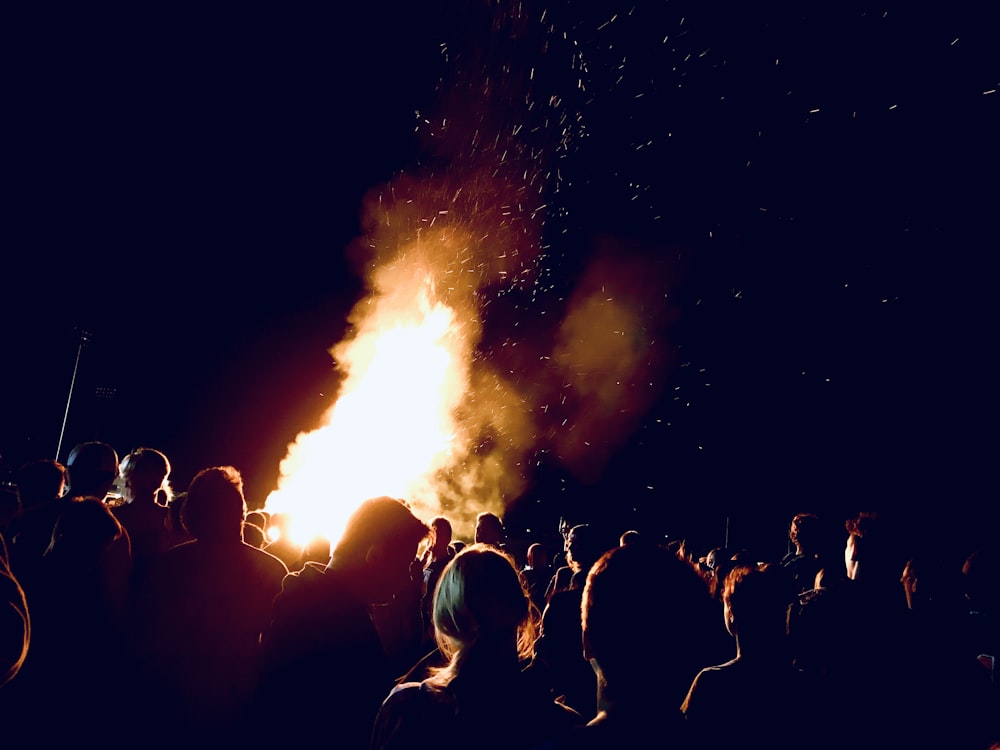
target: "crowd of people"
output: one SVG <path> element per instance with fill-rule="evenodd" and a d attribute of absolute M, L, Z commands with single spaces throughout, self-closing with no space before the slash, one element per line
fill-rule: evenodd
<path fill-rule="evenodd" d="M 317 743 L 347 750 L 403 750 L 465 744 L 478 748 L 545 750 L 648 747 L 678 748 L 935 746 L 973 750 L 1000 749 L 1000 693 L 994 661 L 1000 650 L 1000 575 L 995 548 L 971 549 L 961 565 L 907 547 L 890 520 L 874 512 L 836 520 L 803 511 L 789 520 L 789 554 L 765 560 L 723 545 L 695 551 L 683 540 L 663 541 L 636 529 L 607 529 L 592 521 L 561 525 L 562 545 L 554 550 L 545 539 L 508 539 L 502 516 L 480 512 L 472 540 L 456 539 L 448 515 L 419 519 L 404 498 L 373 497 L 355 509 L 340 539 L 303 548 L 268 533 L 283 520 L 247 507 L 241 473 L 233 466 L 211 466 L 197 473 L 183 493 L 170 487 L 170 462 L 163 452 L 142 446 L 122 457 L 105 442 L 77 444 L 64 463 L 44 458 L 23 465 L 15 478 L 17 504 L 0 522 L 0 737 L 43 746 L 72 742 L 173 747 L 182 742 Z"/>

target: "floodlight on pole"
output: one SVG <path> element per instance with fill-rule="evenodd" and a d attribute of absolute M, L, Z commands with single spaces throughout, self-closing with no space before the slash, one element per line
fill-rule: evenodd
<path fill-rule="evenodd" d="M 90 342 L 92 335 L 89 331 L 77 328 L 77 332 L 79 339 L 77 352 L 71 379 L 71 381 L 62 424 L 56 451 L 55 460 L 59 460 L 69 412 L 75 387 L 75 383 L 82 352 L 86 344 Z"/>

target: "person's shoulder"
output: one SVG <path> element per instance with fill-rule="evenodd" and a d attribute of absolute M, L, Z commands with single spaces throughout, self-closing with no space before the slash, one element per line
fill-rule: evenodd
<path fill-rule="evenodd" d="M 245 548 L 244 553 L 250 559 L 263 568 L 270 571 L 283 571 L 282 576 L 288 574 L 288 569 L 284 562 L 276 555 L 266 550 L 247 543 L 243 542 Z"/>
<path fill-rule="evenodd" d="M 697 694 L 702 696 L 707 692 L 716 690 L 720 685 L 728 683 L 737 668 L 738 661 L 734 659 L 721 664 L 704 667 L 697 672 L 690 687 L 689 695 Z"/>
<path fill-rule="evenodd" d="M 428 702 L 437 691 L 432 690 L 421 681 L 407 681 L 395 685 L 390 691 L 384 702 L 384 706 L 391 708 L 396 708 L 420 702 Z"/>
<path fill-rule="evenodd" d="M 361 607 L 363 603 L 356 603 L 336 574 L 330 572 L 325 566 L 315 562 L 307 562 L 301 569 L 286 573 L 282 578 L 279 592 L 275 600 L 275 606 L 282 610 L 292 610 L 303 607 L 310 612 L 317 612 L 320 608 L 325 612 L 329 610 L 338 611 L 355 609 Z"/>
<path fill-rule="evenodd" d="M 429 738 L 438 737 L 454 722 L 455 708 L 452 704 L 450 692 L 426 681 L 420 682 L 406 682 L 396 685 L 385 698 L 375 720 L 371 746 L 375 748 L 423 747 Z"/>

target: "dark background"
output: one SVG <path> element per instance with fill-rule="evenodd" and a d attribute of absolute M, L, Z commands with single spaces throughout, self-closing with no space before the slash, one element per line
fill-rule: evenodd
<path fill-rule="evenodd" d="M 892 514 L 922 540 L 961 550 L 995 538 L 995 278 L 1000 70 L 986 10 L 945 3 L 730 4 L 662 3 L 523 4 L 518 23 L 501 24 L 486 3 L 416 3 L 337 10 L 5 11 L 3 334 L 4 371 L 0 452 L 5 473 L 28 458 L 64 456 L 76 441 L 104 438 L 123 454 L 140 444 L 162 448 L 174 463 L 174 484 L 180 488 L 202 467 L 229 462 L 243 470 L 252 503 L 268 495 L 287 444 L 334 400 L 338 381 L 327 350 L 340 339 L 363 284 L 343 251 L 358 236 L 360 204 L 367 191 L 424 159 L 417 112 L 433 106 L 468 49 L 516 70 L 525 37 L 553 79 L 587 79 L 566 105 L 587 125 L 561 160 L 563 217 L 548 223 L 549 269 L 556 284 L 571 288 L 595 236 L 668 247 L 684 256 L 685 279 L 672 291 L 680 313 L 670 333 L 678 360 L 660 399 L 597 480 L 580 481 L 547 451 L 537 455 L 524 496 L 510 499 L 510 524 L 554 530 L 558 516 L 696 538 L 707 547 L 723 541 L 781 551 L 790 514 L 814 509 L 837 521 L 863 508 Z M 588 69 L 572 70 L 564 49 L 582 50 Z M 514 312 L 497 304 L 498 327 Z"/>

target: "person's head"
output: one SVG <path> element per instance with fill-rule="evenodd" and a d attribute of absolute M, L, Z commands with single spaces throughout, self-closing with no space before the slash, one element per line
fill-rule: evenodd
<path fill-rule="evenodd" d="M 586 575 L 590 568 L 608 548 L 601 539 L 598 528 L 589 524 L 579 524 L 570 529 L 567 538 L 566 545 L 567 561 L 574 571 Z"/>
<path fill-rule="evenodd" d="M 477 516 L 474 538 L 475 543 L 490 544 L 499 547 L 503 547 L 506 539 L 506 532 L 500 517 L 493 513 L 489 512 L 480 512 Z"/>
<path fill-rule="evenodd" d="M 259 510 L 246 513 L 242 529 L 242 537 L 244 542 L 258 548 L 263 548 L 267 544 L 266 532 L 268 521 L 267 515 Z"/>
<path fill-rule="evenodd" d="M 117 452 L 109 444 L 98 441 L 91 441 L 78 444 L 71 451 L 67 459 L 66 464 L 69 494 L 76 496 L 92 496 L 103 500 L 113 486 L 119 471 L 119 461 Z"/>
<path fill-rule="evenodd" d="M 591 661 L 600 678 L 599 683 L 603 695 L 621 698 L 643 694 L 653 682 L 660 683 L 666 674 L 675 679 L 679 703 L 703 657 L 694 644 L 703 643 L 705 627 L 717 614 L 703 580 L 693 566 L 665 546 L 639 544 L 614 547 L 603 554 L 588 573 L 582 596 L 582 621 L 584 656 Z"/>
<path fill-rule="evenodd" d="M 626 546 L 640 542 L 640 533 L 636 530 L 627 530 L 619 537 L 619 546 Z"/>
<path fill-rule="evenodd" d="M 145 447 L 139 447 L 128 454 L 121 460 L 119 471 L 122 484 L 123 496 L 127 502 L 133 502 L 137 500 L 141 502 L 152 501 L 156 502 L 158 493 L 163 495 L 162 504 L 167 505 L 172 494 L 168 479 L 171 469 L 171 465 L 165 454 L 158 450 Z"/>
<path fill-rule="evenodd" d="M 366 500 L 352 513 L 338 542 L 334 545 L 329 567 L 356 575 L 356 585 L 364 590 L 364 594 L 371 604 L 387 603 L 410 583 L 410 565 L 416 556 L 419 545 L 430 532 L 430 528 L 413 514 L 408 504 L 399 499 L 383 496 Z"/>
<path fill-rule="evenodd" d="M 723 582 L 722 597 L 726 629 L 737 638 L 742 648 L 748 643 L 779 642 L 785 637 L 787 630 L 789 605 L 787 572 L 781 565 L 755 565 L 737 564 L 726 576 Z"/>
<path fill-rule="evenodd" d="M 799 513 L 794 516 L 791 522 L 789 532 L 789 540 L 793 543 L 800 554 L 816 550 L 822 543 L 820 536 L 820 518 L 814 513 Z"/>
<path fill-rule="evenodd" d="M 533 569 L 544 568 L 550 565 L 550 556 L 548 548 L 541 544 L 536 542 L 531 544 L 528 549 L 526 555 L 526 559 L 527 565 Z"/>
<path fill-rule="evenodd" d="M 16 472 L 15 481 L 18 501 L 21 508 L 29 508 L 50 501 L 63 495 L 66 484 L 66 469 L 60 462 L 50 459 L 38 459 L 22 465 Z"/>
<path fill-rule="evenodd" d="M 184 529 L 198 540 L 216 541 L 221 540 L 238 541 L 242 540 L 242 527 L 247 510 L 244 494 L 242 476 L 236 468 L 231 466 L 218 466 L 204 469 L 196 474 L 188 488 L 181 511 L 181 519 Z"/>
<path fill-rule="evenodd" d="M 964 561 L 961 570 L 964 594 L 977 610 L 986 612 L 989 616 L 997 616 L 1000 612 L 1000 562 L 1000 557 L 995 548 L 983 547 L 971 552 Z"/>
<path fill-rule="evenodd" d="M 513 664 L 530 658 L 535 635 L 535 626 L 529 598 L 512 559 L 508 554 L 489 544 L 476 543 L 465 548 L 451 560 L 442 573 L 435 590 L 433 616 L 436 639 L 441 652 L 450 659 L 448 667 L 438 676 L 440 680 L 446 682 L 461 673 L 464 668 L 476 664 Z"/>
<path fill-rule="evenodd" d="M 439 557 L 445 556 L 448 552 L 449 545 L 451 544 L 453 531 L 452 526 L 449 520 L 442 516 L 438 516 L 432 519 L 430 524 L 432 533 L 433 552 Z"/>
<path fill-rule="evenodd" d="M 863 576 L 866 580 L 896 583 L 902 564 L 896 565 L 894 546 L 884 519 L 875 513 L 864 512 L 846 521 L 845 527 L 848 532 L 844 554 L 845 566 L 847 577 L 852 580 L 857 580 Z"/>

